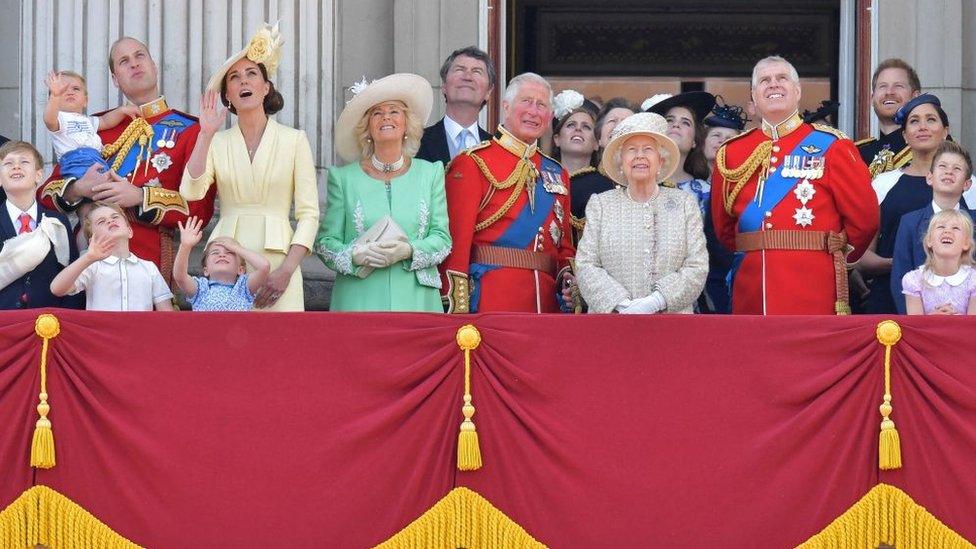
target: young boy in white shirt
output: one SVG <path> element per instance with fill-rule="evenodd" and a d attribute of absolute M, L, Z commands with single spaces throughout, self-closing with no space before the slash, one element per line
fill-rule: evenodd
<path fill-rule="evenodd" d="M 139 258 L 129 251 L 129 242 L 133 233 L 124 211 L 116 204 L 104 202 L 95 202 L 84 219 L 84 230 L 90 244 L 87 252 L 59 273 L 50 284 L 51 291 L 55 296 L 73 295 L 86 290 L 86 309 L 106 311 L 173 311 L 172 299 L 173 295 L 155 264 Z"/>

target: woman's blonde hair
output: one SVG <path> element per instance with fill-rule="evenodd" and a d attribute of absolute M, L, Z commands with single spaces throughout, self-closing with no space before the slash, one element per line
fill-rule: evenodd
<path fill-rule="evenodd" d="M 393 100 L 403 106 L 406 124 L 406 129 L 402 151 L 403 157 L 413 157 L 419 149 L 424 130 L 423 123 L 416 114 L 403 101 Z M 356 125 L 355 132 L 361 153 L 361 159 L 365 159 L 371 156 L 375 150 L 374 144 L 369 133 L 369 120 L 372 114 L 379 104 L 371 106 Z"/>
<path fill-rule="evenodd" d="M 935 261 L 930 240 L 935 230 L 940 224 L 952 221 L 959 221 L 963 226 L 964 238 L 968 239 L 967 246 L 960 259 L 962 265 L 973 265 L 976 261 L 974 261 L 974 240 L 973 236 L 974 228 L 973 220 L 968 213 L 962 210 L 951 209 L 941 211 L 932 216 L 923 240 L 923 247 L 926 255 L 925 270 L 930 271 L 933 269 Z"/>

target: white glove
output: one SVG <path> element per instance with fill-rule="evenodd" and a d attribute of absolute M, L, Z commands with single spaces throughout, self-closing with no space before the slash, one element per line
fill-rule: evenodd
<path fill-rule="evenodd" d="M 378 251 L 383 255 L 388 265 L 392 265 L 408 258 L 412 257 L 413 249 L 408 243 L 402 240 L 385 240 L 378 243 L 379 247 Z"/>
<path fill-rule="evenodd" d="M 375 242 L 371 242 L 366 244 L 360 244 L 353 247 L 352 254 L 352 260 L 355 265 L 372 267 L 376 268 L 380 268 L 388 266 L 385 255 L 381 251 L 379 243 Z"/>
<path fill-rule="evenodd" d="M 667 305 L 665 298 L 660 292 L 656 290 L 649 295 L 643 298 L 623 302 L 617 307 L 617 311 L 622 314 L 653 314 L 665 310 Z"/>

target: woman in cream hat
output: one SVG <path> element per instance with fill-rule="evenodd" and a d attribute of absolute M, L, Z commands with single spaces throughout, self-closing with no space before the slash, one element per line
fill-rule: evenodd
<path fill-rule="evenodd" d="M 305 132 L 279 124 L 269 116 L 283 109 L 284 100 L 269 78 L 276 70 L 281 52 L 281 40 L 277 28 L 265 26 L 256 33 L 246 48 L 228 59 L 212 77 L 201 100 L 200 133 L 183 175 L 180 192 L 187 200 L 197 200 L 205 196 L 215 182 L 220 200 L 220 219 L 210 237 L 229 236 L 247 248 L 262 253 L 271 263 L 272 271 L 266 283 L 256 292 L 254 307 L 277 311 L 304 311 L 303 282 L 299 263 L 311 250 L 319 221 L 318 196 L 314 160 Z M 228 110 L 237 116 L 237 124 L 221 132 Z M 289 214 L 293 205 L 296 225 L 293 230 Z"/>
<path fill-rule="evenodd" d="M 431 112 L 433 97 L 432 87 L 424 78 L 413 74 L 395 74 L 367 83 L 365 79 L 352 87 L 353 97 L 347 104 L 336 124 L 335 139 L 336 151 L 349 164 L 329 169 L 327 210 L 315 244 L 315 253 L 337 274 L 329 309 L 336 311 L 443 311 L 439 290 L 442 284 L 436 267 L 450 252 L 452 239 L 449 235 L 443 164 L 413 158 L 419 147 L 424 126 Z"/>
<path fill-rule="evenodd" d="M 578 247 L 576 259 L 578 285 L 591 313 L 690 313 L 704 285 L 708 264 L 701 214 L 696 200 L 687 192 L 658 185 L 676 170 L 680 155 L 675 142 L 665 135 L 668 122 L 656 113 L 638 113 L 623 120 L 614 130 L 601 161 L 601 169 L 621 187 L 592 196 L 586 207 L 586 229 Z"/>

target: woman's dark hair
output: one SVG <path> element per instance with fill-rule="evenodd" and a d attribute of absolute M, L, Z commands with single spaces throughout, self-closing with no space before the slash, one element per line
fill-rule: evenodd
<path fill-rule="evenodd" d="M 600 141 L 606 115 L 612 110 L 616 108 L 623 108 L 635 113 L 641 111 L 638 107 L 623 97 L 614 97 L 604 104 L 597 114 L 595 126 L 595 132 L 597 140 Z"/>
<path fill-rule="evenodd" d="M 689 107 L 682 105 L 677 105 L 687 110 L 690 113 L 693 120 L 693 126 L 695 130 L 694 145 L 692 149 L 688 154 L 683 165 L 683 170 L 693 177 L 697 179 L 707 180 L 711 174 L 708 162 L 704 155 L 704 141 L 706 132 L 702 121 L 698 119 L 694 110 Z"/>
<path fill-rule="evenodd" d="M 257 63 L 263 78 L 269 85 L 269 93 L 264 97 L 263 105 L 265 114 L 272 115 L 282 110 L 284 106 L 284 100 L 282 95 L 276 89 L 272 81 L 269 79 L 266 67 L 263 63 Z M 226 86 L 227 74 L 225 73 L 220 86 L 220 98 L 223 105 L 233 114 L 237 114 L 236 108 L 230 102 L 226 96 Z"/>
<path fill-rule="evenodd" d="M 556 143 L 556 136 L 565 124 L 574 114 L 582 112 L 588 114 L 594 122 L 594 140 L 599 141 L 595 127 L 595 112 L 590 108 L 581 107 L 574 110 L 569 114 L 565 116 L 561 119 L 555 122 L 551 139 L 551 149 L 553 158 L 558 162 L 561 162 L 561 149 Z M 597 167 L 599 159 L 599 147 L 591 155 L 590 162 L 590 166 Z"/>

